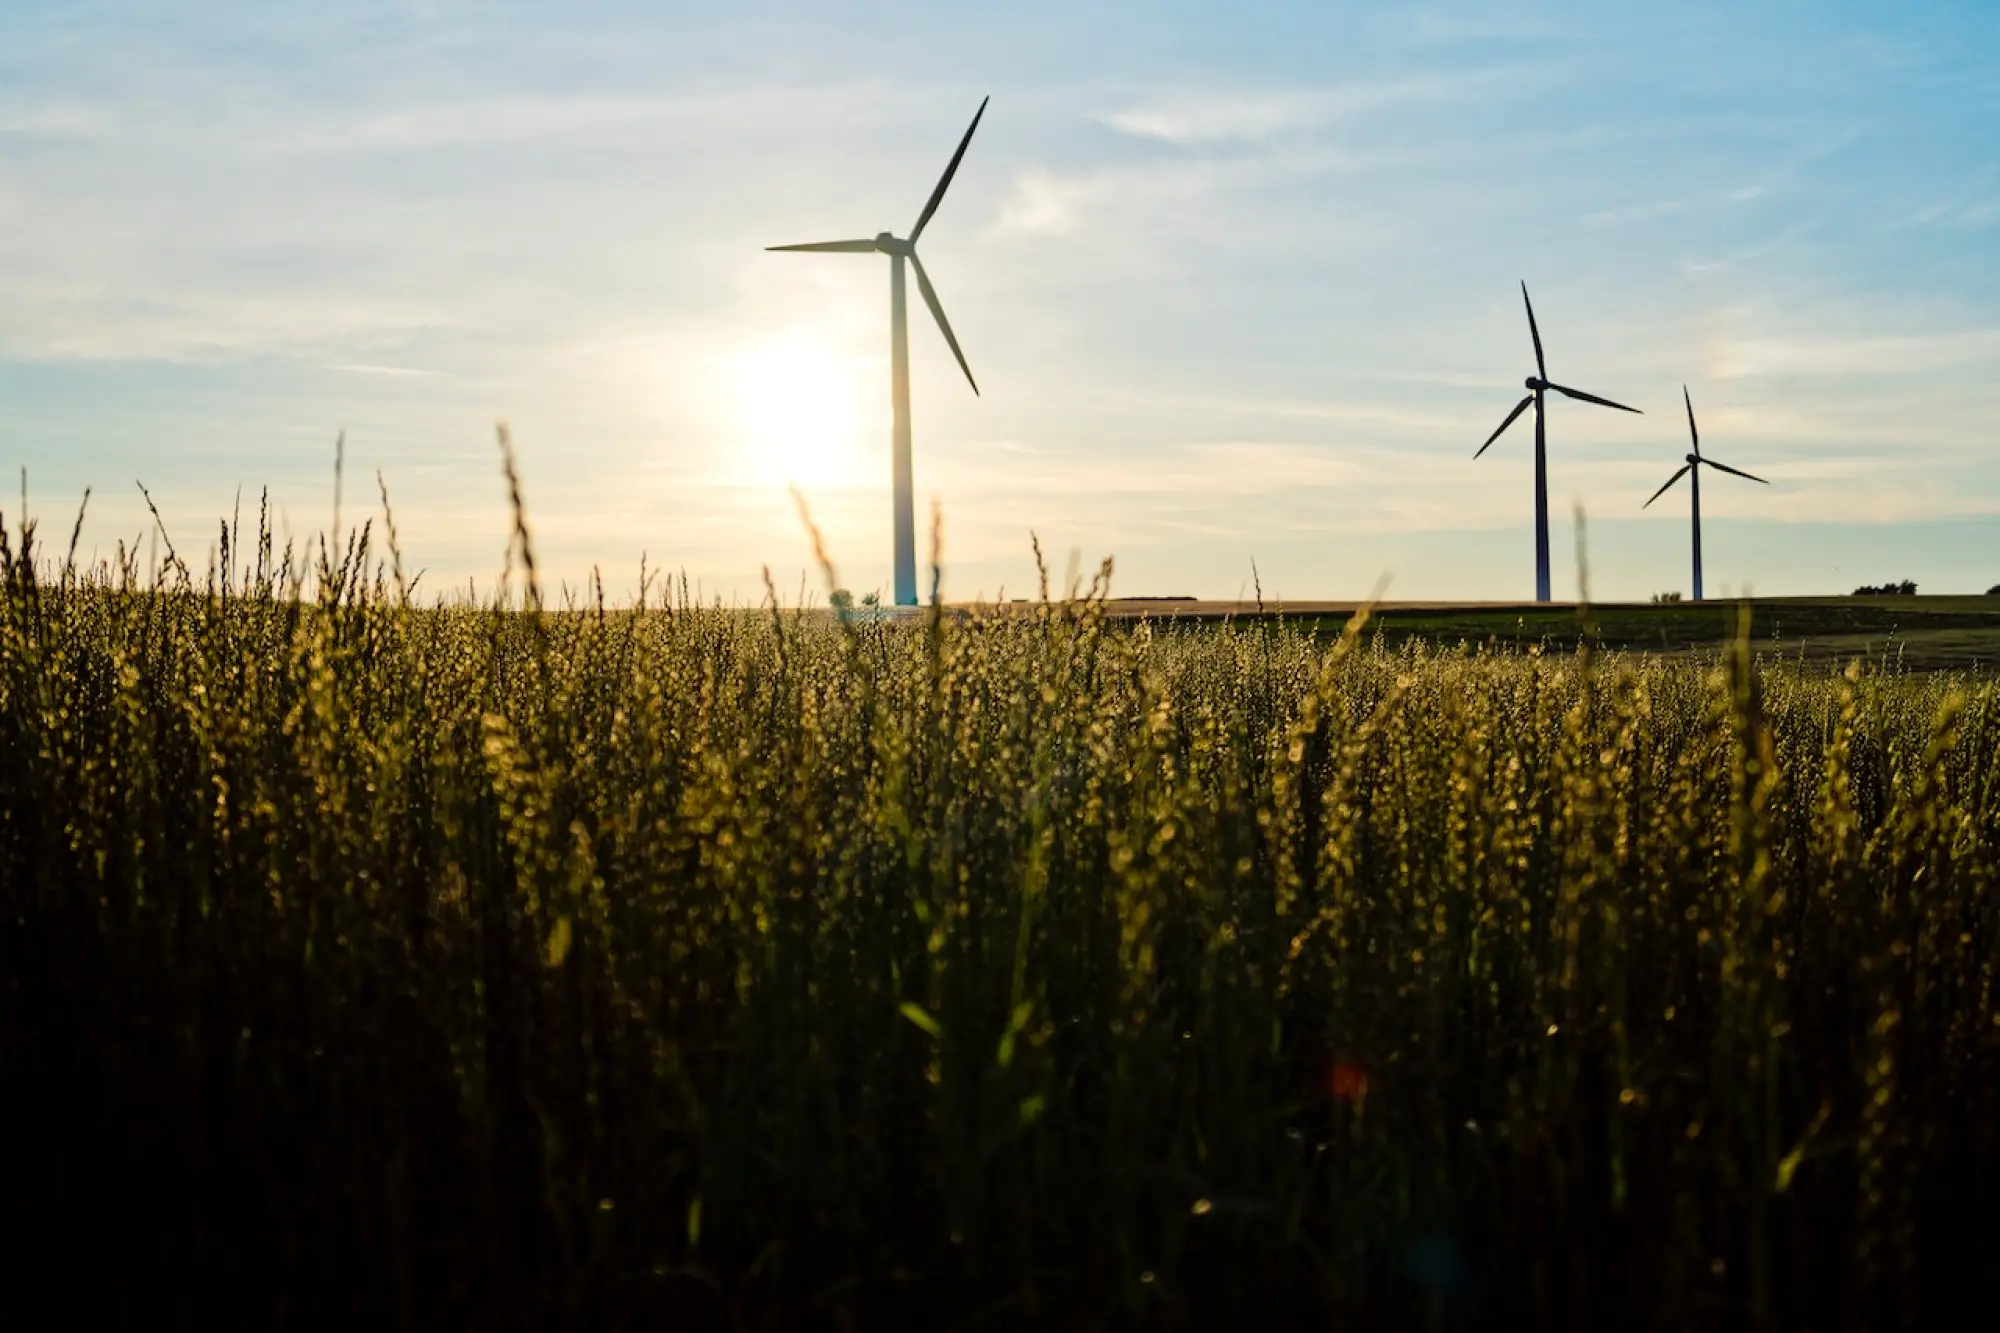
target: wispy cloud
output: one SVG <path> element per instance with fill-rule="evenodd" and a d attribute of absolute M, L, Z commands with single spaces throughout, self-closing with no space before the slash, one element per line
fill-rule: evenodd
<path fill-rule="evenodd" d="M 1102 123 L 1127 136 L 1187 146 L 1259 142 L 1295 132 L 1314 129 L 1355 114 L 1409 103 L 1463 96 L 1481 81 L 1476 75 L 1452 80 L 1426 76 L 1376 83 L 1352 83 L 1335 87 L 1237 91 L 1184 91 L 1164 94 L 1126 109 L 1101 116 Z"/>
<path fill-rule="evenodd" d="M 1794 376 L 1910 376 L 1933 375 L 1995 363 L 2000 357 L 2000 328 L 1975 328 L 1944 333 L 1879 337 L 1771 336 L 1731 341 L 1725 374 L 1732 378 Z"/>
<path fill-rule="evenodd" d="M 1977 230 L 2000 224 L 2000 188 L 1995 187 L 2000 171 L 1990 165 L 1950 192 L 1949 197 L 1919 209 L 1908 218 L 1911 225 L 1963 230 Z"/>
<path fill-rule="evenodd" d="M 1292 183 L 1394 170 L 1408 164 L 1394 154 L 1358 152 L 1337 146 L 1303 143 L 1263 146 L 1257 153 L 1238 155 L 1179 155 L 1062 171 L 1037 163 L 1017 170 L 987 235 L 992 238 L 1079 236 L 1096 230 L 1103 238 L 1099 248 L 1102 257 L 1143 262 L 1146 255 L 1193 236 L 1241 240 L 1261 232 L 1266 241 L 1276 230 L 1293 230 L 1300 221 L 1295 215 L 1260 208 L 1262 193 Z M 1322 243 L 1381 234 L 1365 210 L 1355 209 L 1313 221 L 1304 229 Z"/>
<path fill-rule="evenodd" d="M 1307 399 L 1266 396 L 1231 398 L 1202 395 L 1163 394 L 1155 400 L 1164 408 L 1223 414 L 1390 430 L 1402 433 L 1447 432 L 1464 428 L 1464 421 L 1449 411 L 1435 407 L 1420 407 L 1346 399 Z M 1489 381 L 1479 381 L 1482 388 Z"/>
<path fill-rule="evenodd" d="M 1657 199 L 1593 211 L 1585 215 L 1584 221 L 1591 226 L 1617 226 L 1683 215 L 1697 210 L 1722 205 L 1746 203 L 1763 198 L 1769 193 L 1769 186 L 1753 185 L 1679 198 Z"/>
<path fill-rule="evenodd" d="M 473 95 L 379 109 L 314 108 L 294 126 L 272 127 L 250 140 L 267 153 L 353 154 L 568 143 L 598 150 L 621 141 L 700 134 L 724 123 L 741 136 L 795 132 L 798 125 L 837 106 L 844 124 L 860 135 L 881 125 L 906 122 L 922 105 L 917 96 L 874 81 L 843 81 L 794 86 L 693 86 L 665 93 L 580 90 Z"/>
<path fill-rule="evenodd" d="M 33 100 L 17 96 L 0 103 L 0 137 L 23 140 L 70 141 L 103 137 L 115 131 L 123 120 L 108 108 L 64 99 Z"/>
<path fill-rule="evenodd" d="M 1018 172 L 990 234 L 1000 236 L 1048 236 L 1065 234 L 1075 229 L 1082 199 L 1091 189 L 1087 183 L 1076 179 L 1060 177 L 1042 166 L 1032 165 Z"/>
<path fill-rule="evenodd" d="M 1130 136 L 1183 145 L 1262 140 L 1283 132 L 1316 126 L 1333 115 L 1332 99 L 1325 94 L 1293 92 L 1238 95 L 1184 96 L 1106 115 L 1102 120 L 1113 129 Z"/>
<path fill-rule="evenodd" d="M 1776 235 L 1764 240 L 1734 249 L 1728 253 L 1699 259 L 1691 258 L 1682 260 L 1679 265 L 1680 272 L 1686 277 L 1705 277 L 1719 275 L 1759 260 L 1782 254 L 1797 245 L 1809 232 L 1805 223 L 1798 223 L 1785 228 Z"/>
<path fill-rule="evenodd" d="M 341 373 L 398 378 L 442 378 L 445 372 L 436 370 L 402 366 L 354 363 L 327 363 L 323 369 Z"/>

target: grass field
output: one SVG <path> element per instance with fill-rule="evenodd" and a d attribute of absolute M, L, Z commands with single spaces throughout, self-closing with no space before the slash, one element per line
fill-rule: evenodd
<path fill-rule="evenodd" d="M 1895 596 L 1891 597 L 1761 598 L 1749 602 L 1752 653 L 1763 660 L 1778 656 L 1843 666 L 1851 660 L 1901 670 L 1992 670 L 2000 666 L 2000 596 Z M 1418 638 L 1449 649 L 1463 643 L 1477 649 L 1544 646 L 1569 650 L 1586 637 L 1601 648 L 1666 655 L 1708 655 L 1738 637 L 1741 601 L 1713 601 L 1701 604 L 1599 603 L 1582 610 L 1572 605 L 1461 603 L 1377 604 L 1371 608 L 1370 633 L 1392 646 Z M 1142 599 L 1108 602 L 1107 613 L 1118 618 L 1149 618 L 1195 623 L 1283 618 L 1321 635 L 1337 635 L 1360 604 L 1315 602 L 1291 606 Z"/>
<path fill-rule="evenodd" d="M 1095 599 L 892 623 L 691 608 L 407 607 L 363 539 L 302 594 L 264 533 L 223 551 L 221 571 L 142 586 L 136 567 L 50 575 L 14 532 L 0 558 L 0 1149 L 7 1223 L 0 1315 L 11 1327 L 284 1328 L 1921 1328 L 1993 1300 L 2000 1229 L 2000 687 L 1991 675 L 1801 664 L 1721 642 L 1715 609 L 1595 609 L 1605 643 L 1708 642 L 1674 657 L 1427 645 L 1411 636 L 1524 638 L 1530 612 L 1387 614 L 1388 639 L 1330 633 L 1331 620 L 1133 623 Z M 1800 603 L 1797 635 L 1880 632 L 1845 603 Z"/>

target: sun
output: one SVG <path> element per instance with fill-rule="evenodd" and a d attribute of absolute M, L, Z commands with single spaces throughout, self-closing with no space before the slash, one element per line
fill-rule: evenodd
<path fill-rule="evenodd" d="M 848 485 L 861 483 L 857 436 L 860 416 L 856 384 L 860 369 L 834 353 L 824 342 L 795 331 L 754 344 L 733 358 L 729 368 L 733 392 L 733 417 L 744 453 L 740 461 L 749 475 L 774 483 L 792 483 L 803 487 Z"/>

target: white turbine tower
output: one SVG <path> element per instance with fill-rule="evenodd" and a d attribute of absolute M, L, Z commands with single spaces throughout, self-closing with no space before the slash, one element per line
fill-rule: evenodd
<path fill-rule="evenodd" d="M 917 605 L 905 278 L 905 261 L 915 270 L 919 291 L 977 396 L 978 387 L 915 249 L 919 237 L 935 213 L 962 159 L 990 98 L 984 100 L 906 240 L 885 231 L 873 238 L 767 247 L 771 250 L 886 254 L 891 258 L 894 592 L 896 606 Z"/>

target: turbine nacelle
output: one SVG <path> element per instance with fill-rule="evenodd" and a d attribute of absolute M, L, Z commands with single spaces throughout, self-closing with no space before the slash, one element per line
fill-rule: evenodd
<path fill-rule="evenodd" d="M 874 240 L 875 247 L 879 252 L 890 255 L 901 255 L 907 257 L 914 254 L 914 247 L 911 242 L 900 239 L 886 231 L 879 234 Z"/>
<path fill-rule="evenodd" d="M 1685 462 L 1691 466 L 1699 464 L 1705 461 L 1691 453 L 1685 456 Z"/>
<path fill-rule="evenodd" d="M 1524 387 L 1534 393 L 1540 393 L 1550 387 L 1549 382 L 1531 374 L 1524 381 Z"/>

